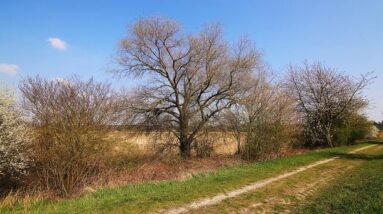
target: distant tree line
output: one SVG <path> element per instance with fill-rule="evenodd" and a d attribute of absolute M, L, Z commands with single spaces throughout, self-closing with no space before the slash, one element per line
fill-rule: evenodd
<path fill-rule="evenodd" d="M 379 122 L 374 121 L 374 125 L 380 130 L 383 130 L 383 121 Z"/>

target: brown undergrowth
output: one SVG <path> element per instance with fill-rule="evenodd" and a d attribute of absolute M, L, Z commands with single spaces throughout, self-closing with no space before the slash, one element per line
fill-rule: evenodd
<path fill-rule="evenodd" d="M 114 157 L 118 163 L 114 163 L 112 167 L 108 169 L 90 186 L 84 189 L 85 192 L 92 191 L 97 188 L 104 187 L 114 187 L 126 185 L 133 183 L 138 183 L 150 181 L 177 180 L 187 179 L 198 173 L 206 172 L 221 168 L 233 166 L 249 162 L 242 159 L 238 156 L 228 155 L 213 155 L 210 157 L 199 158 L 195 157 L 184 159 L 176 155 L 172 156 L 172 155 L 159 158 L 148 154 L 139 156 L 138 154 L 135 154 L 133 159 L 118 157 Z M 281 152 L 278 157 L 290 156 L 304 153 L 309 151 L 309 149 L 301 148 L 293 149 L 284 148 Z"/>
<path fill-rule="evenodd" d="M 184 159 L 175 154 L 163 156 L 159 156 L 152 152 L 144 152 L 135 146 L 124 143 L 124 147 L 119 146 L 117 149 L 112 149 L 108 155 L 103 157 L 103 164 L 102 169 L 98 175 L 92 178 L 93 181 L 72 194 L 65 197 L 75 198 L 87 193 L 93 192 L 100 188 L 122 186 L 137 183 L 152 181 L 177 180 L 187 179 L 196 174 L 210 171 L 221 168 L 233 166 L 249 162 L 242 160 L 239 156 L 229 155 L 221 155 L 215 154 L 209 157 L 202 157 L 204 158 L 194 157 Z M 16 202 L 21 203 L 28 203 L 31 201 L 45 199 L 53 201 L 58 200 L 63 197 L 46 190 L 34 187 L 26 182 L 25 185 L 16 191 L 11 192 L 1 200 L 1 204 L 11 204 Z M 284 149 L 279 156 L 289 156 L 306 152 L 308 149 Z"/>
<path fill-rule="evenodd" d="M 94 186 L 109 186 L 107 187 L 126 185 L 132 183 L 136 183 L 148 181 L 174 180 L 183 179 L 187 179 L 197 173 L 205 172 L 219 168 L 237 165 L 243 162 L 242 160 L 236 157 L 224 156 L 215 156 L 217 157 L 183 159 L 179 158 L 169 159 L 150 159 L 142 160 L 134 166 L 129 167 L 122 170 L 118 169 L 111 169 L 106 172 L 101 179 L 94 184 Z"/>

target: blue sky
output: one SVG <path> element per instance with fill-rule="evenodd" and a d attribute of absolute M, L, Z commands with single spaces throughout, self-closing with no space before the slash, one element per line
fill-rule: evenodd
<path fill-rule="evenodd" d="M 118 42 L 126 34 L 127 26 L 139 18 L 156 15 L 165 16 L 178 20 L 187 32 L 196 32 L 206 23 L 217 22 L 223 25 L 226 39 L 231 41 L 245 35 L 251 38 L 263 54 L 266 61 L 282 76 L 288 63 L 300 63 L 304 61 L 321 61 L 346 73 L 355 76 L 372 71 L 378 77 L 365 93 L 371 101 L 371 105 L 366 114 L 374 120 L 383 120 L 383 11 L 383 0 L 348 1 L 344 0 L 280 0 L 248 1 L 238 0 L 232 1 L 205 0 L 195 1 L 165 0 L 117 1 L 111 0 L 93 1 L 19 0 L 0 0 L 0 79 L 8 85 L 16 87 L 19 80 L 28 75 L 39 75 L 49 78 L 63 78 L 76 74 L 83 78 L 94 76 L 96 79 L 109 81 L 119 86 L 133 85 L 134 79 L 117 79 L 107 72 L 115 55 Z"/>

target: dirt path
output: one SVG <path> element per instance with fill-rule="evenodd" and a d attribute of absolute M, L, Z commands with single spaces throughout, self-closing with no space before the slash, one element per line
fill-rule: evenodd
<path fill-rule="evenodd" d="M 321 191 L 321 189 L 331 184 L 331 181 L 347 174 L 352 169 L 362 163 L 364 161 L 358 160 L 343 160 L 337 159 L 337 160 L 315 167 L 284 180 L 277 181 L 270 185 L 264 188 L 251 193 L 245 196 L 240 196 L 236 198 L 233 198 L 229 205 L 225 203 L 224 210 L 228 213 L 289 213 L 296 208 L 295 207 L 316 194 Z M 239 202 L 245 206 L 237 206 L 238 202 Z M 213 210 L 218 207 L 209 207 Z M 231 209 L 239 207 L 239 209 Z"/>
<path fill-rule="evenodd" d="M 196 210 L 202 211 L 206 207 L 216 205 L 224 201 L 230 201 L 228 199 L 234 199 L 243 195 L 249 193 L 273 183 L 273 184 L 295 175 L 300 174 L 312 168 L 321 166 L 339 159 L 339 157 L 335 157 L 333 158 L 325 159 L 283 174 L 278 176 L 255 182 L 238 189 L 225 193 L 219 194 L 213 197 L 205 198 L 185 205 L 181 207 L 176 208 L 163 211 L 160 213 L 178 214 L 195 211 Z M 348 166 L 341 165 L 337 167 L 332 167 L 331 169 L 324 171 L 324 175 L 312 182 L 295 188 L 288 188 L 292 190 L 288 195 L 292 195 L 297 196 L 292 200 L 302 200 L 306 197 L 314 192 L 321 184 L 326 183 L 334 177 L 333 175 L 338 173 L 340 171 L 345 171 L 349 168 L 353 167 L 353 163 Z M 286 205 L 292 204 L 290 197 L 271 197 L 264 201 L 250 204 L 241 210 L 236 209 L 236 212 L 243 213 L 253 212 L 257 209 L 257 213 L 266 213 L 275 205 Z M 375 145 L 370 145 L 352 151 L 350 154 L 354 153 L 374 147 Z M 279 210 L 279 212 L 284 212 L 288 213 L 288 210 Z M 287 207 L 289 206 L 282 206 Z"/>

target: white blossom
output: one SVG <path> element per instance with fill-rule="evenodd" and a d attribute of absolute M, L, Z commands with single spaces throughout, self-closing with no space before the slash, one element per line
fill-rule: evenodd
<path fill-rule="evenodd" d="M 27 143 L 26 139 L 27 131 L 25 126 L 16 107 L 15 97 L 13 93 L 9 90 L 5 89 L 0 89 L 0 178 L 4 176 L 11 177 L 16 177 L 24 173 L 27 166 L 28 160 L 26 153 L 27 149 Z"/>

